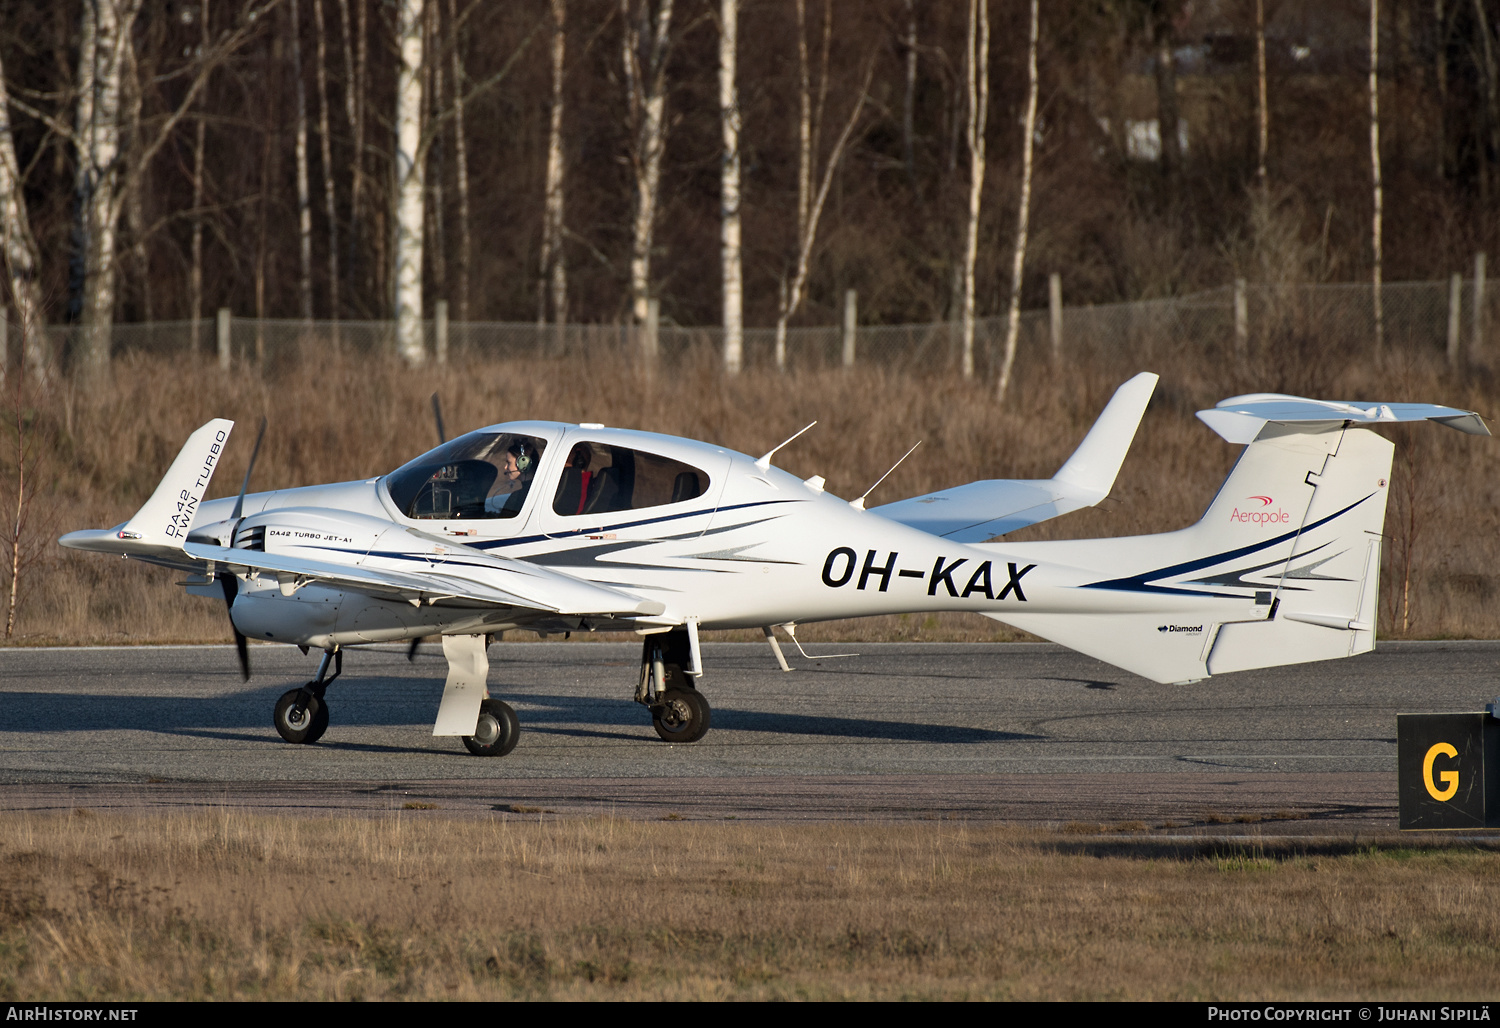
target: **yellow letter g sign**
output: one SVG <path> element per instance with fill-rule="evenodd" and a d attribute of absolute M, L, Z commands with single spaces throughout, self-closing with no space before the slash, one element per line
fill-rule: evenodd
<path fill-rule="evenodd" d="M 1423 763 L 1423 782 L 1429 794 L 1437 801 L 1448 801 L 1457 793 L 1459 782 L 1459 773 L 1455 770 L 1440 772 L 1437 777 L 1445 786 L 1442 790 L 1437 787 L 1433 775 L 1433 763 L 1439 755 L 1452 759 L 1458 756 L 1457 750 L 1449 743 L 1441 742 L 1434 745 L 1427 750 Z"/>

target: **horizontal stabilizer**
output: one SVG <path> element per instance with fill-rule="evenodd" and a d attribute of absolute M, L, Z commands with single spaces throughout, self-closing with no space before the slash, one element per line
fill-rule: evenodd
<path fill-rule="evenodd" d="M 1434 404 L 1322 401 L 1283 394 L 1258 393 L 1232 397 L 1219 402 L 1213 409 L 1199 411 L 1196 415 L 1225 440 L 1238 444 L 1250 444 L 1268 422 L 1289 425 L 1305 424 L 1312 431 L 1320 424 L 1349 422 L 1357 426 L 1430 420 L 1468 434 L 1486 436 L 1491 434 L 1478 413 Z"/>
<path fill-rule="evenodd" d="M 956 542 L 980 542 L 1097 503 L 1109 494 L 1159 378 L 1156 374 L 1140 373 L 1119 387 L 1079 447 L 1050 480 L 993 480 L 979 481 L 873 508 L 872 513 Z"/>

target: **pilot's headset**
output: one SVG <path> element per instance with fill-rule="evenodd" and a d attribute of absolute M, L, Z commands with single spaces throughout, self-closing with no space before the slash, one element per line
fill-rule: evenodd
<path fill-rule="evenodd" d="M 523 475 L 527 474 L 534 466 L 537 458 L 537 452 L 533 446 L 524 441 L 518 440 L 508 448 L 508 452 L 515 457 L 517 470 Z"/>

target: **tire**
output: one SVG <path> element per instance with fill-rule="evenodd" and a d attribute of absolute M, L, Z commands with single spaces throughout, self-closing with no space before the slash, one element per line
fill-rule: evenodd
<path fill-rule="evenodd" d="M 696 689 L 671 689 L 661 695 L 661 704 L 652 708 L 653 725 L 659 737 L 665 741 L 684 744 L 698 742 L 706 735 L 710 727 L 711 713 L 709 704 Z"/>
<path fill-rule="evenodd" d="M 311 744 L 319 740 L 326 732 L 329 722 L 328 710 L 324 702 L 300 689 L 293 689 L 282 695 L 275 705 L 273 722 L 279 734 L 285 741 L 295 744 Z"/>
<path fill-rule="evenodd" d="M 516 713 L 508 704 L 497 700 L 486 700 L 482 703 L 475 735 L 461 738 L 469 753 L 479 756 L 505 756 L 514 749 L 519 739 L 520 727 Z"/>

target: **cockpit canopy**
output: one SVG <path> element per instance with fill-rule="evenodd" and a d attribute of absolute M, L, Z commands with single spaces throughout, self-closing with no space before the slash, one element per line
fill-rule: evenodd
<path fill-rule="evenodd" d="M 472 432 L 453 440 L 413 460 L 387 476 L 386 482 L 392 501 L 404 516 L 415 519 L 512 519 L 521 512 L 547 441 L 527 435 L 495 432 Z"/>

